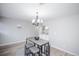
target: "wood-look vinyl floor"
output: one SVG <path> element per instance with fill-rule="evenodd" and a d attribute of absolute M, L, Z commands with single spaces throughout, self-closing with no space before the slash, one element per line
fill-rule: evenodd
<path fill-rule="evenodd" d="M 25 44 L 14 47 L 5 49 L 0 50 L 0 56 L 24 56 L 24 45 Z M 61 51 L 58 49 L 51 47 L 50 50 L 50 56 L 72 56 L 74 55 Z"/>

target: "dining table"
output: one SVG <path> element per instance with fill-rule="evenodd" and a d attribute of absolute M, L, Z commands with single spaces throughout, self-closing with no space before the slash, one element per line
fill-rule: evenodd
<path fill-rule="evenodd" d="M 33 37 L 31 38 L 28 39 L 28 40 L 33 43 L 34 43 L 34 47 L 35 45 L 38 49 L 39 47 L 39 56 L 46 55 L 46 56 L 50 56 L 50 46 L 49 41 L 48 41 L 44 39 L 39 38 L 39 40 L 37 40 Z"/>

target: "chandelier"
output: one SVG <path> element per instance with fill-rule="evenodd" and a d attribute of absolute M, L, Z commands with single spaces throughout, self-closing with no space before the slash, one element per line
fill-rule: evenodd
<path fill-rule="evenodd" d="M 37 8 L 36 10 L 36 14 L 35 19 L 32 20 L 32 24 L 36 26 L 44 25 L 43 24 L 43 19 L 40 19 L 38 15 L 39 13 Z"/>
<path fill-rule="evenodd" d="M 42 34 L 48 35 L 48 30 L 49 28 L 44 24 L 44 20 L 39 17 L 39 11 L 38 13 L 39 8 L 37 8 L 35 13 L 36 15 L 34 19 L 32 21 L 32 25 L 36 26 L 35 27 L 36 33 L 36 37 L 40 37 L 38 36 Z M 41 6 L 41 5 L 42 4 L 38 5 Z"/>

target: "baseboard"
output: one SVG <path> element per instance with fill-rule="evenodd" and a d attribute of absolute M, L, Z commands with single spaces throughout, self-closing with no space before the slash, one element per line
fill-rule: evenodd
<path fill-rule="evenodd" d="M 51 46 L 51 47 L 59 50 L 65 52 L 74 56 L 77 56 L 77 54 L 71 52 L 63 49 L 55 46 Z"/>
<path fill-rule="evenodd" d="M 25 40 L 21 41 L 12 42 L 8 43 L 0 44 L 0 50 L 3 49 L 4 49 L 12 47 L 25 43 Z"/>

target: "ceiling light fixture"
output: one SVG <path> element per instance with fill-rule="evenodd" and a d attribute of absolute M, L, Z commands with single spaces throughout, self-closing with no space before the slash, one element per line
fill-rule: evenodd
<path fill-rule="evenodd" d="M 48 34 L 48 27 L 44 25 L 44 20 L 39 17 L 39 7 L 43 4 L 39 4 L 38 8 L 34 11 L 37 11 L 35 12 L 36 14 L 35 19 L 32 20 L 32 24 L 35 26 L 36 34 L 37 32 L 36 37 L 39 37 L 39 35 L 44 34 Z"/>
<path fill-rule="evenodd" d="M 42 25 L 43 23 L 43 19 L 40 19 L 38 15 L 39 15 L 38 9 L 36 9 L 36 14 L 35 19 L 32 20 L 32 24 L 36 26 Z"/>

